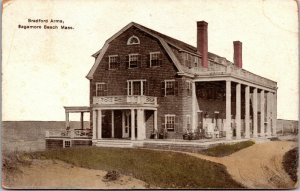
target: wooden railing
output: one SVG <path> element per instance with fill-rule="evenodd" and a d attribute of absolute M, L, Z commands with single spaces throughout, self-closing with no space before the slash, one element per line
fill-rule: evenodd
<path fill-rule="evenodd" d="M 153 105 L 157 105 L 157 99 L 156 97 L 148 96 L 144 96 L 134 95 L 132 96 L 99 96 L 93 97 L 93 104 L 109 105 L 122 104 L 136 104 Z"/>
<path fill-rule="evenodd" d="M 92 130 L 90 129 L 73 129 L 71 130 L 56 130 L 46 131 L 46 133 L 45 137 L 48 138 L 58 138 L 56 137 L 63 138 L 88 138 L 92 137 Z"/>
<path fill-rule="evenodd" d="M 224 75 L 230 75 L 235 77 L 240 78 L 246 81 L 248 81 L 265 86 L 272 88 L 276 88 L 277 86 L 276 82 L 252 73 L 247 71 L 243 69 L 238 68 L 228 61 L 222 61 L 227 63 L 224 63 L 229 65 L 227 66 L 211 61 L 209 61 L 209 63 L 208 68 L 196 67 L 190 68 L 183 66 L 184 71 L 197 75 L 202 76 Z"/>

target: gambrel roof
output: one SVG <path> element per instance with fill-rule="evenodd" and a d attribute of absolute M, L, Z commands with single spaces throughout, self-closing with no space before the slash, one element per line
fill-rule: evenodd
<path fill-rule="evenodd" d="M 86 77 L 91 80 L 96 69 L 100 63 L 108 47 L 110 42 L 116 38 L 121 34 L 128 29 L 133 26 L 150 35 L 154 37 L 159 40 L 159 41 L 172 60 L 176 67 L 178 71 L 178 74 L 186 74 L 183 70 L 181 65 L 178 59 L 172 51 L 170 46 L 171 46 L 179 50 L 179 51 L 183 51 L 188 52 L 195 55 L 202 56 L 197 52 L 197 48 L 193 46 L 173 38 L 153 30 L 136 23 L 132 22 L 131 22 L 110 38 L 106 41 L 103 47 L 98 51 L 92 55 L 92 56 L 96 58 L 95 62 L 93 66 Z M 210 53 L 208 54 L 209 58 L 213 59 L 216 57 L 222 58 L 214 54 Z"/>

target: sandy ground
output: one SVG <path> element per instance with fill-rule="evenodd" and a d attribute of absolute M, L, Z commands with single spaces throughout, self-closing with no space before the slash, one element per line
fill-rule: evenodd
<path fill-rule="evenodd" d="M 248 188 L 256 189 L 263 188 L 267 189 L 284 188 L 294 188 L 297 186 L 295 184 L 288 175 L 283 168 L 282 162 L 284 154 L 291 149 L 298 146 L 297 142 L 285 141 L 269 141 L 271 142 L 260 143 L 244 149 L 225 157 L 211 157 L 199 154 L 189 153 L 191 155 L 225 165 L 229 174 L 233 177 L 234 180 L 241 183 Z"/>
<path fill-rule="evenodd" d="M 102 180 L 107 172 L 100 170 L 87 169 L 73 166 L 73 165 L 65 163 L 61 161 L 53 160 L 33 160 L 31 166 L 21 167 L 22 173 L 18 173 L 8 179 L 11 180 L 2 186 L 6 188 L 10 188 L 35 189 L 44 189 L 48 188 L 55 189 L 78 189 L 82 188 L 89 189 L 97 188 L 114 189 L 141 189 L 146 187 L 146 183 L 128 176 L 121 175 L 119 179 L 115 181 L 106 182 Z"/>
<path fill-rule="evenodd" d="M 263 188 L 267 189 L 286 188 L 295 188 L 295 184 L 284 170 L 282 164 L 283 155 L 291 149 L 297 146 L 297 142 L 287 141 L 270 141 L 272 142 L 259 143 L 225 157 L 211 157 L 194 153 L 186 153 L 196 157 L 225 165 L 229 174 L 238 182 L 242 183 L 245 187 L 255 189 Z M 48 160 L 34 160 L 31 166 L 20 167 L 23 173 L 18 173 L 16 177 L 10 178 L 9 188 L 41 188 L 39 189 L 48 188 L 86 188 L 84 189 L 93 188 L 115 189 L 122 188 L 146 188 L 146 183 L 128 176 L 122 175 L 119 180 L 110 182 L 104 182 L 102 179 L 106 173 L 106 171 L 81 168 L 60 161 Z"/>

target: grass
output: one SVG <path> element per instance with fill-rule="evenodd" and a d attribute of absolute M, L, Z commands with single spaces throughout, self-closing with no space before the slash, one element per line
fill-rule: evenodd
<path fill-rule="evenodd" d="M 283 166 L 285 170 L 289 175 L 294 182 L 297 182 L 298 176 L 297 177 L 298 167 L 298 162 L 299 158 L 298 147 L 295 148 L 291 150 L 286 153 L 285 154 L 283 158 Z"/>
<path fill-rule="evenodd" d="M 108 171 L 115 170 L 123 174 L 133 176 L 133 177 L 144 181 L 149 184 L 150 187 L 169 188 L 242 188 L 242 185 L 234 181 L 227 172 L 225 166 L 219 164 L 204 160 L 181 153 L 168 152 L 140 149 L 109 148 L 89 147 L 78 147 L 59 150 L 53 150 L 38 152 L 31 154 L 34 158 L 43 159 L 58 159 L 74 165 L 86 168 L 104 170 Z"/>
<path fill-rule="evenodd" d="M 233 144 L 221 144 L 214 147 L 212 147 L 202 151 L 199 152 L 202 154 L 204 154 L 209 156 L 220 157 L 227 156 L 242 149 L 246 148 L 255 144 L 253 141 L 244 141 L 242 142 L 241 142 Z"/>

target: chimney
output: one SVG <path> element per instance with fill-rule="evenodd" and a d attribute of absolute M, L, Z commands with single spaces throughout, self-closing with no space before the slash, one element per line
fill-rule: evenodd
<path fill-rule="evenodd" d="M 238 41 L 234 41 L 233 43 L 234 47 L 234 65 L 239 68 L 242 68 L 242 42 Z"/>
<path fill-rule="evenodd" d="M 208 23 L 204 21 L 198 21 L 197 24 L 197 51 L 201 54 L 202 58 L 202 66 L 206 68 L 208 68 L 208 36 L 207 29 Z"/>

